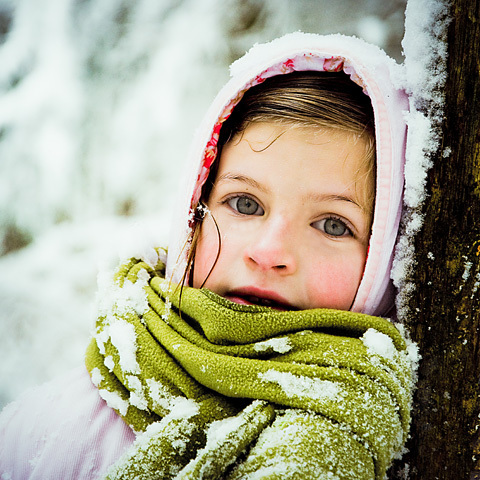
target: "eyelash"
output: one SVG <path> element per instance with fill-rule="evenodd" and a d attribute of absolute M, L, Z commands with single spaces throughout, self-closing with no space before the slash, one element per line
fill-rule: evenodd
<path fill-rule="evenodd" d="M 222 205 L 227 205 L 236 213 L 243 216 L 260 216 L 264 214 L 264 209 L 256 199 L 248 195 L 244 194 L 235 194 L 226 198 L 219 203 Z M 333 238 L 341 238 L 347 236 L 355 237 L 355 236 L 351 227 L 350 227 L 348 222 L 337 216 L 333 215 L 329 215 L 328 217 L 316 221 L 311 224 L 313 228 Z M 257 205 L 257 209 L 261 209 L 261 213 L 250 213 L 250 214 L 241 212 L 238 210 L 238 206 L 232 206 L 230 202 L 237 200 L 237 202 L 242 199 L 250 200 Z M 323 222 L 323 224 L 329 220 L 340 223 L 345 228 L 345 232 L 340 235 L 335 235 L 326 231 L 324 225 L 322 229 L 314 227 L 314 224 Z"/>
<path fill-rule="evenodd" d="M 233 210 L 238 214 L 244 216 L 259 216 L 264 214 L 264 210 L 260 203 L 254 198 L 248 195 L 242 194 L 238 194 L 236 195 L 232 195 L 221 201 L 220 204 L 224 205 L 226 204 Z M 243 199 L 249 200 L 253 202 L 258 206 L 256 210 L 260 209 L 262 213 L 250 213 L 250 214 L 238 211 L 238 206 L 231 205 L 231 202 L 237 200 L 237 202 Z"/>
<path fill-rule="evenodd" d="M 350 227 L 348 222 L 341 218 L 334 215 L 329 215 L 327 217 L 312 223 L 312 227 L 333 238 L 341 238 L 347 236 L 355 237 L 355 236 L 351 227 Z M 345 228 L 345 232 L 340 235 L 336 235 L 329 233 L 325 230 L 325 226 L 321 230 L 313 226 L 314 224 L 322 222 L 324 223 L 330 220 L 340 223 Z"/>

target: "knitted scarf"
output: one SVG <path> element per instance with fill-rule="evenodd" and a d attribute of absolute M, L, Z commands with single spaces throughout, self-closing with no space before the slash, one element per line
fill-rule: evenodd
<path fill-rule="evenodd" d="M 277 478 L 326 479 L 383 479 L 390 462 L 402 449 L 409 429 L 412 383 L 412 370 L 404 338 L 391 322 L 381 318 L 355 313 L 325 309 L 298 311 L 278 311 L 267 307 L 235 304 L 205 289 L 175 288 L 164 279 L 164 265 L 160 260 L 154 268 L 141 260 L 133 260 L 119 268 L 112 283 L 101 293 L 96 333 L 87 350 L 86 365 L 100 394 L 138 435 L 131 449 L 108 472 L 108 479 L 273 479 Z"/>

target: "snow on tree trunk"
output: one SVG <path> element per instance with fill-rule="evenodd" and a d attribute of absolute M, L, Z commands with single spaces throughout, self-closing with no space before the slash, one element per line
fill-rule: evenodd
<path fill-rule="evenodd" d="M 389 478 L 432 479 L 480 479 L 479 415 L 480 411 L 480 357 L 479 353 L 480 251 L 480 84 L 479 78 L 480 0 L 410 0 L 407 6 L 404 46 L 406 59 L 407 83 L 411 89 L 411 112 L 408 117 L 409 126 L 406 174 L 406 211 L 402 236 L 396 257 L 394 279 L 399 289 L 398 303 L 400 320 L 404 322 L 419 345 L 422 358 L 415 401 L 409 453 L 393 470 Z"/>

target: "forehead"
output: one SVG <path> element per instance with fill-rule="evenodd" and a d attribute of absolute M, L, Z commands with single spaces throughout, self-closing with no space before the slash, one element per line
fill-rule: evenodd
<path fill-rule="evenodd" d="M 370 166 L 367 158 L 368 146 L 367 138 L 352 132 L 340 129 L 268 122 L 256 122 L 251 124 L 242 132 L 238 134 L 225 145 L 218 160 L 218 170 L 224 169 L 226 165 L 248 163 L 251 159 L 255 162 L 274 156 L 277 160 L 276 164 L 277 168 L 295 169 L 300 166 L 307 167 L 315 167 L 317 163 L 327 164 L 332 172 L 343 170 L 347 173 L 361 171 Z M 308 171 L 303 170 L 307 176 Z"/>
<path fill-rule="evenodd" d="M 296 192 L 307 192 L 311 197 L 316 191 L 342 194 L 346 192 L 352 197 L 358 197 L 358 202 L 363 204 L 366 192 L 370 190 L 374 174 L 369 175 L 369 163 L 366 158 L 367 140 L 351 132 L 328 128 L 290 126 L 268 123 L 254 123 L 225 146 L 219 160 L 216 182 L 238 178 L 258 179 L 259 183 L 272 188 L 276 188 L 275 182 L 285 189 L 289 189 L 288 194 L 292 195 Z"/>

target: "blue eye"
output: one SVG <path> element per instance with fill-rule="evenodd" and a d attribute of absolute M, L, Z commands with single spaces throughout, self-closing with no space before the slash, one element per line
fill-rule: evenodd
<path fill-rule="evenodd" d="M 348 235 L 351 235 L 351 231 L 344 222 L 336 218 L 330 217 L 313 223 L 312 226 L 317 229 L 324 231 L 328 235 L 335 237 L 340 237 Z"/>
<path fill-rule="evenodd" d="M 227 200 L 228 205 L 236 211 L 244 215 L 264 215 L 264 210 L 256 201 L 249 197 L 245 196 L 237 196 Z"/>

